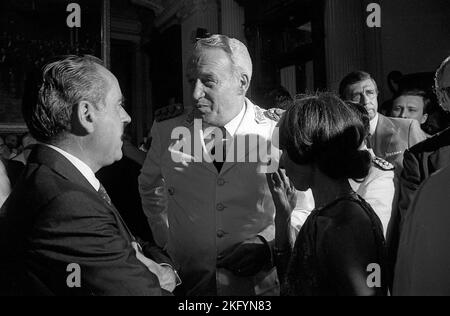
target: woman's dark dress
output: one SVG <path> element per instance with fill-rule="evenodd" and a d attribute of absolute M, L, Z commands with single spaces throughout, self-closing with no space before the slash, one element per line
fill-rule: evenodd
<path fill-rule="evenodd" d="M 285 275 L 282 290 L 282 295 L 309 296 L 375 295 L 386 295 L 386 288 L 388 275 L 384 269 L 385 265 L 385 243 L 383 235 L 382 224 L 373 210 L 365 201 L 354 193 L 349 193 L 349 195 L 337 200 L 325 207 L 312 212 L 299 233 Z M 367 285 L 374 281 L 371 274 L 374 270 L 368 270 L 370 264 L 378 264 L 381 269 L 381 287 L 371 287 Z M 368 278 L 371 282 L 367 283 Z"/>

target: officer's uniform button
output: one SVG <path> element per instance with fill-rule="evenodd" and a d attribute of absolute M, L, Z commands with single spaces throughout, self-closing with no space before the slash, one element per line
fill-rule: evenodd
<path fill-rule="evenodd" d="M 168 191 L 169 195 L 173 196 L 175 192 L 175 189 L 173 187 L 170 187 L 169 189 L 168 187 Z"/>
<path fill-rule="evenodd" d="M 220 186 L 224 186 L 226 182 L 224 179 L 220 178 L 217 180 L 217 185 Z"/>
<path fill-rule="evenodd" d="M 224 237 L 226 233 L 222 230 L 219 230 L 217 233 L 217 237 L 219 238 L 223 238 Z"/>
<path fill-rule="evenodd" d="M 222 212 L 225 208 L 226 207 L 222 204 L 220 203 L 216 205 L 216 210 L 220 212 Z"/>

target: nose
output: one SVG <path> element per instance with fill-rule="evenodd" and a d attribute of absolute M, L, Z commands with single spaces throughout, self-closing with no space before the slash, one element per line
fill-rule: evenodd
<path fill-rule="evenodd" d="M 129 124 L 131 122 L 131 118 L 128 114 L 125 109 L 122 108 L 121 114 L 122 122 L 126 124 Z"/>
<path fill-rule="evenodd" d="M 199 79 L 197 79 L 194 84 L 192 94 L 193 99 L 197 101 L 204 97 L 203 85 Z"/>
<path fill-rule="evenodd" d="M 402 112 L 400 117 L 404 119 L 408 118 L 408 116 L 406 112 L 407 111 L 404 111 Z"/>
<path fill-rule="evenodd" d="M 362 105 L 365 105 L 369 103 L 369 97 L 365 94 L 367 93 L 363 93 L 362 92 L 360 101 Z"/>

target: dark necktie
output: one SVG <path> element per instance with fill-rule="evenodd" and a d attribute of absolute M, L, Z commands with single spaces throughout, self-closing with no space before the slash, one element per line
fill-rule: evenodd
<path fill-rule="evenodd" d="M 211 152 L 211 156 L 215 158 L 213 161 L 213 163 L 219 173 L 220 173 L 221 170 L 226 159 L 226 150 L 227 132 L 225 128 L 224 127 L 220 127 L 222 138 L 213 140 L 214 144 L 212 147 Z M 222 146 L 222 157 L 215 157 L 216 150 L 216 146 Z M 217 161 L 216 158 L 220 158 Z"/>
<path fill-rule="evenodd" d="M 98 192 L 98 193 L 103 200 L 110 206 L 114 209 L 114 212 L 125 228 L 129 235 L 131 240 L 137 243 L 136 239 L 118 211 L 115 208 L 112 203 L 111 199 L 108 194 L 106 190 L 103 186 L 101 183 Z"/>
<path fill-rule="evenodd" d="M 100 184 L 100 187 L 98 191 L 99 194 L 104 201 L 107 202 L 108 205 L 112 206 L 112 202 L 111 199 L 108 194 L 106 190 L 103 186 L 104 185 Z"/>
<path fill-rule="evenodd" d="M 367 146 L 368 149 L 372 149 L 373 147 L 373 137 L 370 133 L 366 140 Z"/>

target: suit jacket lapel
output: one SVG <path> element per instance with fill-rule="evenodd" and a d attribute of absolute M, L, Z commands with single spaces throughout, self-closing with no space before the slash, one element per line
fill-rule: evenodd
<path fill-rule="evenodd" d="M 134 239 L 133 235 L 120 215 L 120 214 L 113 204 L 109 204 L 105 201 L 102 198 L 95 189 L 77 168 L 64 156 L 50 147 L 43 145 L 37 145 L 33 150 L 29 158 L 29 163 L 36 163 L 44 165 L 48 167 L 61 176 L 71 182 L 81 186 L 99 198 L 103 203 L 106 206 L 113 212 L 114 216 L 123 228 L 129 235 L 130 239 Z"/>
<path fill-rule="evenodd" d="M 88 190 L 97 193 L 90 183 L 74 165 L 60 153 L 49 147 L 44 145 L 37 145 L 33 150 L 29 158 L 29 163 L 36 163 L 40 164 L 45 165 L 64 178 L 83 187 Z"/>

